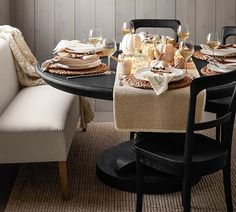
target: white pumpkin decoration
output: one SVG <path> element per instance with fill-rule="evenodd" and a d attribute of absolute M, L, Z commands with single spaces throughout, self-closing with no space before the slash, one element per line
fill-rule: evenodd
<path fill-rule="evenodd" d="M 154 51 L 154 47 L 153 42 L 150 41 L 150 40 L 146 40 L 142 42 L 142 52 L 148 59 L 149 60 L 153 60 L 155 58 Z"/>
<path fill-rule="evenodd" d="M 139 52 L 141 48 L 142 44 L 140 36 L 137 34 L 127 34 L 123 37 L 121 45 L 121 49 L 125 54 L 134 53 L 135 51 Z"/>
<path fill-rule="evenodd" d="M 154 42 L 153 39 L 147 39 L 143 41 L 142 42 L 142 49 L 141 49 L 143 54 L 150 60 L 158 59 L 161 55 L 161 53 L 157 50 L 155 44 L 154 46 Z"/>

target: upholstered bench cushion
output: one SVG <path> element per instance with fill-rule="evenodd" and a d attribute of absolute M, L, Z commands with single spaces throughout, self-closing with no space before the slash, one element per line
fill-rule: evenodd
<path fill-rule="evenodd" d="M 1 163 L 29 162 L 58 161 L 66 160 L 66 159 L 70 146 L 75 130 L 79 115 L 79 111 L 78 98 L 75 96 L 53 88 L 47 85 L 41 85 L 43 86 L 29 87 L 25 88 L 20 91 L 2 114 L 0 117 L 0 132 L 1 140 L 0 159 Z"/>
<path fill-rule="evenodd" d="M 1 72 L 0 79 L 0 115 L 2 112 L 8 105 L 19 91 L 19 85 L 16 73 L 16 70 L 13 57 L 10 49 L 9 46 L 8 42 L 0 38 L 0 74 Z"/>

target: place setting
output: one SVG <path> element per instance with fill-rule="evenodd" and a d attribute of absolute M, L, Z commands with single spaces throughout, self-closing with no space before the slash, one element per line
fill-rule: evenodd
<path fill-rule="evenodd" d="M 197 58 L 198 59 L 204 60 L 208 62 L 208 64 L 199 71 L 204 75 L 208 76 L 213 75 L 217 75 L 230 72 L 231 71 L 235 70 L 236 66 L 236 45 L 234 44 L 227 44 L 225 45 L 221 44 L 221 38 L 220 33 L 216 32 L 210 32 L 212 33 L 208 33 L 206 39 L 206 43 L 201 44 L 201 49 L 198 51 L 194 52 L 193 56 Z"/>
<path fill-rule="evenodd" d="M 84 42 L 77 40 L 61 40 L 53 50 L 54 58 L 49 59 L 42 63 L 41 67 L 43 71 L 47 71 L 51 73 L 63 75 L 68 79 L 72 79 L 80 77 L 86 77 L 104 75 L 110 74 L 114 73 L 110 69 L 110 60 L 111 56 L 115 53 L 116 49 L 116 43 L 115 39 L 111 38 L 103 38 L 102 34 L 100 29 L 90 29 L 88 36 L 88 42 Z M 108 64 L 103 63 L 101 59 L 108 56 Z"/>

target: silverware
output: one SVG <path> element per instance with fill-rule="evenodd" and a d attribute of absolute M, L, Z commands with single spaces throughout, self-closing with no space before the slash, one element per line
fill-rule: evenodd
<path fill-rule="evenodd" d="M 86 76 L 77 75 L 75 76 L 69 76 L 65 78 L 67 79 L 71 79 L 84 77 Z"/>
<path fill-rule="evenodd" d="M 105 73 L 100 73 L 89 75 L 79 75 L 69 76 L 65 78 L 67 79 L 81 78 L 86 77 L 92 77 L 96 76 L 105 75 L 111 74 L 112 73 L 103 72 Z"/>
<path fill-rule="evenodd" d="M 213 61 L 209 61 L 210 64 L 221 69 L 233 69 L 231 70 L 236 69 L 236 65 L 235 67 L 236 63 L 233 63 L 229 64 L 231 63 L 225 64 L 224 64 L 217 62 Z"/>

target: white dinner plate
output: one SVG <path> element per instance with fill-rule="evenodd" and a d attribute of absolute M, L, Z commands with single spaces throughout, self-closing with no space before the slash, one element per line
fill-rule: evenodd
<path fill-rule="evenodd" d="M 101 64 L 101 60 L 98 60 L 91 63 L 87 64 L 82 64 L 75 66 L 71 65 L 71 66 L 63 64 L 57 63 L 56 62 L 57 67 L 65 69 L 75 70 L 79 70 L 93 68 L 99 66 Z"/>
<path fill-rule="evenodd" d="M 236 54 L 236 48 L 227 48 L 225 49 L 216 49 L 214 53 L 215 56 L 227 56 Z M 213 52 L 212 50 L 204 49 L 199 50 L 204 54 L 213 56 Z"/>
<path fill-rule="evenodd" d="M 67 52 L 74 53 L 89 53 L 93 51 L 98 52 L 104 51 L 103 50 L 103 46 L 102 44 L 98 44 L 96 47 L 96 48 L 93 46 L 89 44 L 88 43 L 85 47 L 85 45 L 83 46 L 71 48 L 72 47 L 66 47 L 67 51 Z"/>
<path fill-rule="evenodd" d="M 92 51 L 99 52 L 103 50 L 103 44 L 98 44 L 95 49 L 95 47 L 93 45 L 81 42 L 77 40 L 61 40 L 57 45 L 53 51 L 56 53 L 64 49 L 65 49 L 69 52 L 74 53 L 88 53 Z"/>
<path fill-rule="evenodd" d="M 175 77 L 170 81 L 177 81 L 183 79 L 185 76 L 184 72 L 183 71 L 183 70 L 170 67 L 169 67 L 165 68 L 166 73 L 167 72 L 170 72 L 175 74 Z M 146 73 L 151 72 L 152 67 L 145 67 L 147 68 L 143 68 L 138 70 L 134 73 L 134 77 L 139 80 L 141 80 L 148 81 L 148 80 L 145 75 Z"/>
<path fill-rule="evenodd" d="M 233 67 L 226 67 L 224 68 L 216 66 L 210 63 L 207 65 L 207 68 L 213 71 L 223 73 L 227 73 L 234 70 L 236 69 Z"/>

